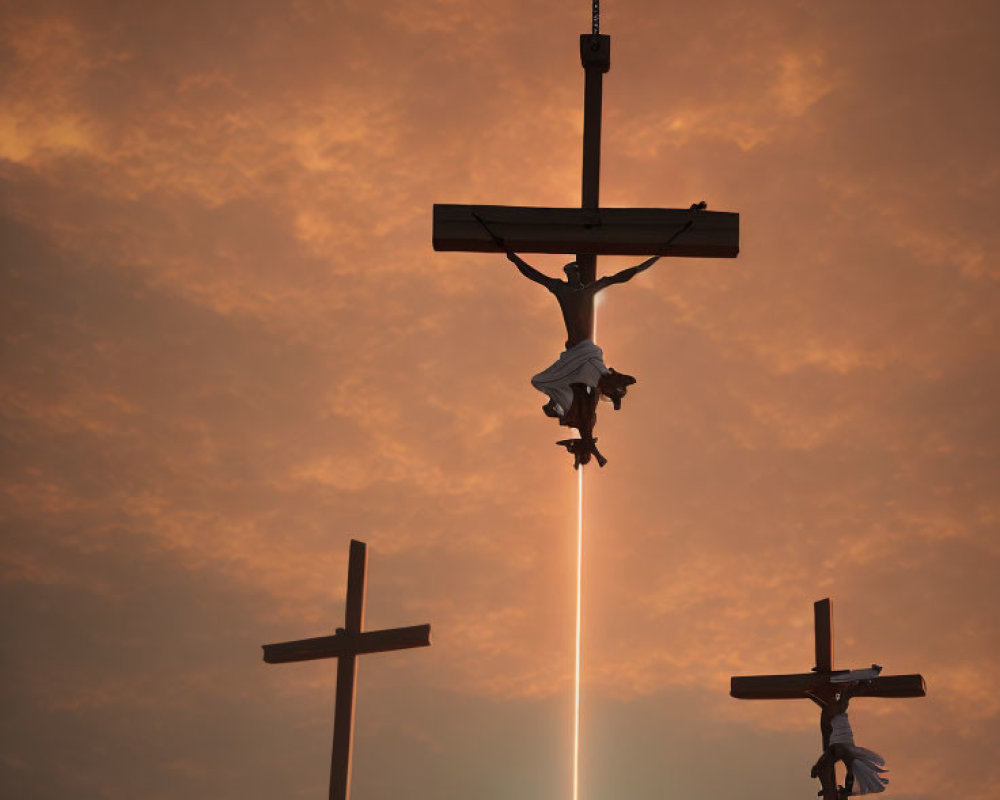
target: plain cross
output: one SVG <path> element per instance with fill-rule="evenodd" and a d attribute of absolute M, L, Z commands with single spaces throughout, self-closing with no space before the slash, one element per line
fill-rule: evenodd
<path fill-rule="evenodd" d="M 833 634 L 831 602 L 828 598 L 814 602 L 815 649 L 816 665 L 810 673 L 760 676 L 736 676 L 731 678 L 731 696 L 740 699 L 810 699 L 810 693 L 822 687 L 832 685 L 836 677 L 848 675 L 850 670 L 833 670 Z M 908 698 L 926 696 L 926 686 L 923 677 L 918 674 L 892 676 L 879 676 L 861 683 L 853 693 L 854 697 Z M 836 788 L 824 800 L 837 800 Z M 836 781 L 832 774 L 827 785 L 836 787 Z M 823 746 L 824 752 L 829 743 L 825 740 Z M 828 769 L 834 770 L 832 761 Z"/>
<path fill-rule="evenodd" d="M 504 252 L 475 217 L 480 216 L 502 240 L 508 250 L 526 253 L 573 253 L 580 268 L 581 279 L 586 284 L 596 280 L 596 255 L 644 255 L 706 257 L 736 257 L 739 249 L 739 218 L 737 213 L 704 211 L 694 206 L 690 209 L 636 209 L 599 207 L 599 189 L 603 74 L 610 70 L 610 36 L 599 34 L 597 4 L 595 0 L 593 33 L 580 35 L 581 62 L 585 72 L 585 86 L 581 209 L 501 206 L 434 205 L 432 242 L 435 251 Z M 593 332 L 593 304 L 591 300 L 589 329 Z"/>
<path fill-rule="evenodd" d="M 338 659 L 329 799 L 334 800 L 348 800 L 350 789 L 356 670 L 356 656 L 364 654 L 426 646 L 430 645 L 430 624 L 374 631 L 363 631 L 367 562 L 367 544 L 353 539 L 350 544 L 345 619 L 345 626 L 332 635 L 262 646 L 266 663 L 284 663 L 329 658 Z"/>

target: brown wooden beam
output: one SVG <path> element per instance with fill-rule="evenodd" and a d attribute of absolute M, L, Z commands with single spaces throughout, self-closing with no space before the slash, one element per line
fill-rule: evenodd
<path fill-rule="evenodd" d="M 357 540 L 351 540 L 349 548 L 349 556 L 346 603 L 345 608 L 345 629 L 348 634 L 357 634 L 362 631 L 364 624 L 364 614 L 366 598 L 367 560 L 367 544 Z"/>
<path fill-rule="evenodd" d="M 597 208 L 599 204 L 603 75 L 610 70 L 610 36 L 598 34 L 582 34 L 580 38 L 581 63 L 585 71 L 585 88 L 581 206 L 585 208 Z"/>
<path fill-rule="evenodd" d="M 352 752 L 357 665 L 356 651 L 352 651 L 338 658 L 335 694 L 335 706 L 331 760 L 331 773 L 329 789 L 329 800 L 349 800 L 352 770 Z M 367 570 L 367 544 L 357 540 L 350 540 L 344 635 L 345 639 L 360 638 L 363 634 Z"/>
<path fill-rule="evenodd" d="M 926 696 L 926 683 L 923 677 L 917 673 L 907 675 L 899 675 L 881 676 L 873 680 L 871 684 L 863 683 L 854 691 L 855 697 L 866 697 L 905 698 Z"/>
<path fill-rule="evenodd" d="M 830 672 L 833 668 L 833 633 L 832 612 L 830 598 L 814 602 L 815 657 L 816 661 L 815 670 L 819 672 Z"/>
<path fill-rule="evenodd" d="M 686 257 L 735 258 L 739 251 L 739 215 L 733 212 L 618 208 L 589 209 L 435 204 L 433 214 L 433 247 L 437 251 L 503 252 L 473 215 L 478 214 L 512 251 L 523 253 L 671 256 Z M 689 222 L 692 226 L 667 246 L 663 245 Z"/>
<path fill-rule="evenodd" d="M 731 697 L 743 699 L 799 699 L 807 697 L 806 692 L 829 684 L 829 674 L 813 673 L 761 676 L 735 676 L 731 678 Z M 863 684 L 855 690 L 855 696 L 898 698 L 915 697 L 923 697 L 926 693 L 926 686 L 922 675 L 879 676 L 869 684 Z"/>
<path fill-rule="evenodd" d="M 358 634 L 339 633 L 334 635 L 267 645 L 263 646 L 265 663 L 286 663 L 373 653 L 426 646 L 430 646 L 430 624 L 365 632 Z"/>
<path fill-rule="evenodd" d="M 743 699 L 798 699 L 807 697 L 806 693 L 828 683 L 827 678 L 816 673 L 799 674 L 755 676 L 735 676 L 731 678 L 731 697 Z"/>
<path fill-rule="evenodd" d="M 585 72 L 584 119 L 581 197 L 581 207 L 590 210 L 599 209 L 599 197 L 602 117 L 602 98 L 603 76 L 610 68 L 610 37 L 595 33 L 580 36 L 580 48 L 581 62 Z M 597 266 L 595 253 L 577 249 L 573 253 L 580 268 L 580 277 L 585 284 L 593 282 L 596 278 Z M 593 337 L 594 319 L 594 301 L 591 297 L 587 326 Z"/>

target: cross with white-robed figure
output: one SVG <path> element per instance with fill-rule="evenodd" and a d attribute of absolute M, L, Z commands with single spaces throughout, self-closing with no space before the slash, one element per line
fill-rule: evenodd
<path fill-rule="evenodd" d="M 851 670 L 834 670 L 832 612 L 830 598 L 814 602 L 815 654 L 816 665 L 810 673 L 759 676 L 736 676 L 731 678 L 731 696 L 740 699 L 809 699 L 821 706 L 821 731 L 823 752 L 812 770 L 812 776 L 819 779 L 824 800 L 841 800 L 846 795 L 882 792 L 889 781 L 884 777 L 884 761 L 877 753 L 855 744 L 847 710 L 852 697 L 897 698 L 925 697 L 926 683 L 920 674 L 896 675 L 882 675 L 880 666 Z M 846 764 L 845 787 L 838 789 L 834 765 L 839 760 Z"/>
<path fill-rule="evenodd" d="M 567 330 L 566 348 L 552 365 L 533 377 L 532 384 L 550 398 L 542 410 L 565 426 L 578 429 L 580 438 L 559 441 L 574 455 L 574 468 L 589 462 L 593 455 L 603 467 L 606 459 L 598 452 L 593 434 L 598 399 L 608 399 L 618 409 L 629 385 L 636 383 L 633 377 L 606 367 L 602 351 L 593 340 L 595 295 L 610 285 L 625 282 L 652 265 L 659 257 L 734 258 L 739 252 L 739 216 L 734 212 L 707 211 L 703 201 L 684 209 L 633 208 L 600 208 L 599 195 L 603 75 L 610 70 L 610 36 L 599 33 L 599 7 L 593 0 L 593 32 L 580 36 L 580 54 L 585 77 L 581 208 L 552 208 L 486 205 L 434 205 L 432 242 L 435 251 L 504 252 L 524 276 L 544 286 L 557 297 Z M 545 275 L 516 254 L 521 253 L 575 254 L 575 260 L 566 266 L 566 281 Z M 652 257 L 632 268 L 598 279 L 596 269 L 597 255 L 643 255 Z"/>

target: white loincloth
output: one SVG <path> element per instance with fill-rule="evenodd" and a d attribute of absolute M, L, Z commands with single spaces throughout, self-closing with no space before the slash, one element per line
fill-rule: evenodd
<path fill-rule="evenodd" d="M 869 749 L 855 745 L 851 726 L 847 713 L 837 715 L 831 719 L 830 745 L 839 744 L 849 750 L 853 758 L 850 769 L 856 779 L 851 795 L 859 795 L 883 792 L 889 781 L 881 775 L 886 771 L 884 758 Z"/>
<path fill-rule="evenodd" d="M 844 744 L 852 746 L 854 745 L 853 733 L 847 712 L 832 717 L 830 721 L 831 725 L 831 733 L 829 739 L 829 744 Z"/>
<path fill-rule="evenodd" d="M 534 387 L 549 396 L 558 406 L 557 411 L 561 417 L 569 410 L 573 400 L 572 383 L 580 383 L 596 389 L 600 377 L 608 372 L 603 360 L 603 352 L 592 340 L 586 339 L 561 353 L 558 359 L 546 369 L 532 377 L 531 382 Z"/>

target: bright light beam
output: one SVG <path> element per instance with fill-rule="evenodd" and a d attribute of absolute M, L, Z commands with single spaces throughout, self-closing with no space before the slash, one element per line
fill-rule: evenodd
<path fill-rule="evenodd" d="M 582 564 L 583 542 L 583 484 L 584 468 L 581 464 L 578 470 L 577 547 L 575 656 L 575 675 L 573 769 L 572 800 L 579 800 L 579 755 L 580 721 L 581 671 L 581 631 L 582 609 Z M 595 304 L 592 337 L 596 342 L 596 300 L 600 299 L 600 295 L 596 295 Z"/>
<path fill-rule="evenodd" d="M 578 800 L 579 782 L 579 745 L 580 723 L 581 649 L 581 615 L 582 585 L 582 553 L 583 531 L 583 477 L 584 469 L 582 464 L 578 471 L 577 575 L 576 582 L 576 627 L 575 650 L 575 691 L 574 714 L 573 786 L 572 795 L 572 800 Z"/>

